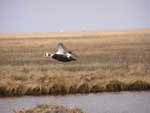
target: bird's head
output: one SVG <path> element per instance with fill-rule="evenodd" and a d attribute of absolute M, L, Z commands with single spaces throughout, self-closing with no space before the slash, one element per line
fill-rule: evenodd
<path fill-rule="evenodd" d="M 47 52 L 45 54 L 46 58 L 47 57 L 51 56 L 51 54 Z"/>
<path fill-rule="evenodd" d="M 55 54 L 51 54 L 47 52 L 45 53 L 45 57 L 51 57 Z"/>

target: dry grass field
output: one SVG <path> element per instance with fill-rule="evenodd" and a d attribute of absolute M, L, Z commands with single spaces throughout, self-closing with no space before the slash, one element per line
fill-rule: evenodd
<path fill-rule="evenodd" d="M 150 30 L 129 30 L 127 31 L 112 31 L 104 32 L 95 31 L 91 32 L 57 33 L 28 33 L 4 34 L 0 34 L 0 96 L 26 95 L 33 95 L 56 94 L 85 93 L 94 92 L 108 91 L 137 90 L 150 90 Z M 68 48 L 78 55 L 77 61 L 70 62 L 66 63 L 62 63 L 54 60 L 50 58 L 44 57 L 45 52 L 52 52 L 52 53 L 56 51 L 56 45 L 61 42 Z"/>

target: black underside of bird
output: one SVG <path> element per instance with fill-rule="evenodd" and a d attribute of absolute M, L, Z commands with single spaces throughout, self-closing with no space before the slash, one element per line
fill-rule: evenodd
<path fill-rule="evenodd" d="M 71 57 L 67 57 L 66 55 L 57 54 L 54 54 L 52 57 L 53 59 L 63 62 L 75 61 L 76 59 L 70 56 Z"/>

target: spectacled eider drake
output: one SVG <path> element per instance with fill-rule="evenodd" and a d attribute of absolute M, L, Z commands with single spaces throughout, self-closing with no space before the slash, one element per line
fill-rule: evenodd
<path fill-rule="evenodd" d="M 67 50 L 64 46 L 63 43 L 58 43 L 57 47 L 58 45 L 58 49 L 57 52 L 53 54 L 47 53 L 44 55 L 48 57 L 49 56 L 54 59 L 59 61 L 64 62 L 75 61 L 76 60 L 75 56 L 76 58 L 76 55 L 72 53 L 73 52 Z"/>

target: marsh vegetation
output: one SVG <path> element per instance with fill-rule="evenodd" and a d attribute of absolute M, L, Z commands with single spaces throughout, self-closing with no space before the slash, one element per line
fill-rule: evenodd
<path fill-rule="evenodd" d="M 52 33 L 38 34 L 35 33 L 31 34 L 17 34 L 13 35 L 7 34 L 1 34 L 0 38 L 0 96 L 27 95 L 36 95 L 59 94 L 81 93 L 98 92 L 108 91 L 141 90 L 149 90 L 150 88 L 150 34 L 149 30 L 140 31 L 136 30 L 137 31 L 111 32 L 91 32 L 69 33 L 58 33 L 50 34 Z M 63 43 L 78 55 L 78 60 L 68 63 L 62 63 L 49 58 L 44 57 L 45 52 L 55 52 L 57 43 Z"/>
<path fill-rule="evenodd" d="M 83 113 L 80 109 L 76 108 L 69 108 L 59 105 L 60 106 L 56 105 L 50 105 L 46 104 L 44 105 L 38 105 L 35 107 L 30 109 L 17 111 L 13 112 L 15 113 Z"/>

